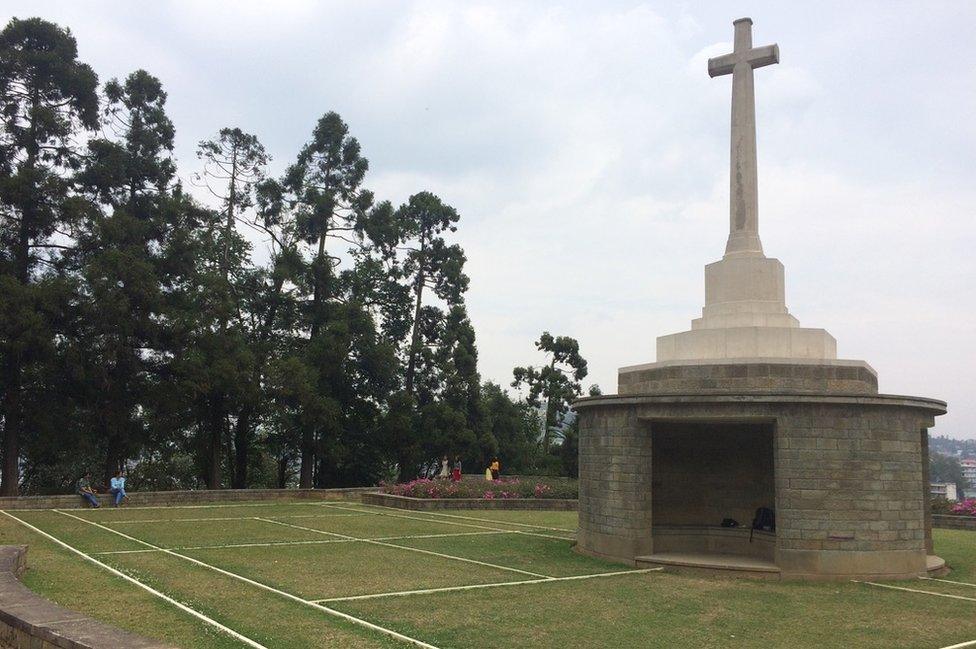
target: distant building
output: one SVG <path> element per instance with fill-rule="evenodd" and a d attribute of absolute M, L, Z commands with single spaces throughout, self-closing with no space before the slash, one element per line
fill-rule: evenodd
<path fill-rule="evenodd" d="M 969 487 L 976 488 L 976 458 L 966 458 L 959 461 L 962 468 L 963 476 Z"/>
<path fill-rule="evenodd" d="M 958 500 L 956 484 L 952 483 L 930 483 L 930 493 L 933 498 L 944 499 L 948 501 L 954 502 Z"/>

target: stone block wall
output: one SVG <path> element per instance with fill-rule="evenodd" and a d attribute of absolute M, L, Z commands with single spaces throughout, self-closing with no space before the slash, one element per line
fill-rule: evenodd
<path fill-rule="evenodd" d="M 579 502 L 575 499 L 533 498 L 500 498 L 492 499 L 470 498 L 418 498 L 380 493 L 363 493 L 361 497 L 361 503 L 412 510 L 524 510 L 547 511 L 576 511 Z"/>
<path fill-rule="evenodd" d="M 725 391 L 735 393 L 757 393 L 768 392 L 878 394 L 877 376 L 866 363 L 838 361 L 834 364 L 809 364 L 764 362 L 697 364 L 656 363 L 648 365 L 623 368 L 618 373 L 618 389 L 620 394 L 694 394 L 706 391 Z"/>
<path fill-rule="evenodd" d="M 579 515 L 578 549 L 591 554 L 627 560 L 652 552 L 651 519 L 651 440 L 647 423 L 638 421 L 635 407 L 622 405 L 617 407 L 584 410 L 580 413 L 581 427 L 587 433 L 580 436 L 579 459 Z"/>
<path fill-rule="evenodd" d="M 976 517 L 968 516 L 935 514 L 931 516 L 933 527 L 944 529 L 952 529 L 973 531 L 976 532 Z"/>
<path fill-rule="evenodd" d="M 316 489 L 262 489 L 143 492 L 129 491 L 125 506 L 172 506 L 202 504 L 232 504 L 238 502 L 266 501 L 271 502 L 298 499 L 321 500 L 346 500 L 352 498 L 358 498 L 361 493 L 376 491 L 377 487 L 364 487 L 360 488 Z M 61 509 L 86 508 L 90 506 L 84 499 L 77 495 L 60 495 L 0 497 L 0 509 Z M 113 502 L 111 494 L 102 493 L 98 495 L 101 506 L 111 506 Z"/>
<path fill-rule="evenodd" d="M 873 577 L 904 578 L 926 574 L 926 512 L 922 433 L 945 408 L 942 402 L 910 397 L 846 395 L 737 394 L 733 395 L 650 395 L 597 397 L 576 403 L 580 418 L 580 549 L 628 561 L 653 547 L 653 483 L 651 455 L 655 423 L 726 424 L 730 422 L 770 422 L 775 426 L 774 461 L 777 524 L 775 561 L 785 577 L 816 578 Z M 707 448 L 707 436 L 695 442 Z"/>
<path fill-rule="evenodd" d="M 919 574 L 925 570 L 925 509 L 924 468 L 920 432 L 926 421 L 916 410 L 894 407 L 828 403 L 784 406 L 778 419 L 777 473 L 778 562 L 788 570 L 804 573 L 842 573 L 852 570 L 864 574 Z"/>

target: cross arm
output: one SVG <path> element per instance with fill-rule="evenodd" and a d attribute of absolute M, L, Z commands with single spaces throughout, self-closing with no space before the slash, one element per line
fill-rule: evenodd
<path fill-rule="evenodd" d="M 749 63 L 752 68 L 756 68 L 779 63 L 779 49 L 777 44 L 749 49 L 744 52 L 735 52 L 717 57 L 708 60 L 708 72 L 710 77 L 714 77 L 729 74 L 733 72 L 735 64 L 741 61 Z"/>
<path fill-rule="evenodd" d="M 779 49 L 777 44 L 754 48 L 746 53 L 746 59 L 750 64 L 753 69 L 779 63 Z"/>
<path fill-rule="evenodd" d="M 739 60 L 738 54 L 734 53 L 724 55 L 708 59 L 708 73 L 711 78 L 732 73 L 734 68 L 735 63 Z"/>

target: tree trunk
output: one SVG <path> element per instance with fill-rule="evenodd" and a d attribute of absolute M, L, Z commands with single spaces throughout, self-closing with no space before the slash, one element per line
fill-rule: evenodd
<path fill-rule="evenodd" d="M 234 431 L 234 468 L 232 478 L 232 489 L 246 489 L 248 480 L 248 469 L 252 412 L 252 408 L 248 404 L 238 416 Z"/>
<path fill-rule="evenodd" d="M 208 489 L 219 489 L 221 485 L 221 453 L 224 436 L 225 418 L 223 414 L 223 397 L 219 396 L 211 405 L 211 415 L 209 424 L 208 455 L 208 460 L 206 484 Z"/>
<path fill-rule="evenodd" d="M 4 431 L 3 436 L 3 472 L 0 478 L 0 496 L 17 496 L 19 491 L 19 453 L 23 414 L 21 410 L 21 398 L 23 366 L 20 353 L 11 348 L 5 351 L 8 357 L 5 364 L 6 376 L 3 404 Z M 21 205 L 20 225 L 14 252 L 15 277 L 26 290 L 30 283 L 30 229 L 35 219 L 34 199 L 39 191 L 35 185 Z M 31 182 L 36 184 L 35 172 L 40 148 L 37 139 L 37 112 L 40 105 L 40 90 L 34 86 L 31 93 L 31 99 L 29 136 L 26 146 L 25 172 L 29 175 Z M 23 294 L 18 299 L 25 299 Z"/>
<path fill-rule="evenodd" d="M 3 397 L 4 430 L 3 437 L 3 470 L 0 482 L 0 496 L 17 496 L 19 488 L 19 445 L 21 416 L 20 415 L 20 362 L 11 357 L 8 361 L 6 387 Z"/>
<path fill-rule="evenodd" d="M 555 414 L 552 394 L 551 377 L 550 384 L 546 392 L 547 399 L 546 404 L 546 412 L 544 425 L 543 442 L 543 450 L 545 455 L 548 455 L 551 442 L 551 430 L 555 424 Z M 555 366 L 555 359 L 553 359 L 550 366 L 550 370 L 554 372 Z"/>
<path fill-rule="evenodd" d="M 287 454 L 285 454 L 278 458 L 277 467 L 277 484 L 278 488 L 283 489 L 287 487 L 288 471 L 288 466 L 290 459 Z"/>
<path fill-rule="evenodd" d="M 418 266 L 418 275 L 414 286 L 415 298 L 415 304 L 412 333 L 405 378 L 405 387 L 408 394 L 413 395 L 416 360 L 420 345 L 420 317 L 422 306 L 422 297 L 424 285 L 426 280 L 425 271 L 425 256 L 426 242 L 422 240 L 420 260 Z"/>
<path fill-rule="evenodd" d="M 313 484 L 314 450 L 314 438 L 311 430 L 307 430 L 303 432 L 302 442 L 299 487 L 303 489 L 311 489 Z"/>

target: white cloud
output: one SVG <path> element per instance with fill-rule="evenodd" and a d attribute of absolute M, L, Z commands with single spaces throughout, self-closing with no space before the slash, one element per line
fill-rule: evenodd
<path fill-rule="evenodd" d="M 463 215 L 458 238 L 469 256 L 470 308 L 478 333 L 482 373 L 506 386 L 513 366 L 536 358 L 532 342 L 543 329 L 578 337 L 596 383 L 613 392 L 617 367 L 653 360 L 655 336 L 686 328 L 703 303 L 702 266 L 721 256 L 727 221 L 729 78 L 708 79 L 705 60 L 731 50 L 732 16 L 721 2 L 673 8 L 636 2 L 577 4 L 531 2 L 200 3 L 7 2 L 11 15 L 38 14 L 73 27 L 85 58 L 105 79 L 141 66 L 160 76 L 168 88 L 184 177 L 193 170 L 195 143 L 231 121 L 260 135 L 280 169 L 292 159 L 322 112 L 335 109 L 344 116 L 372 163 L 368 182 L 380 197 L 399 202 L 420 189 L 435 191 Z M 976 194 L 970 178 L 976 163 L 976 85 L 971 66 L 976 50 L 969 28 L 976 20 L 974 5 L 885 5 L 883 21 L 872 8 L 833 1 L 806 7 L 761 1 L 754 15 L 756 44 L 779 42 L 783 63 L 756 71 L 759 124 L 761 230 L 767 253 L 786 263 L 788 305 L 805 326 L 824 326 L 837 337 L 842 356 L 863 358 L 878 369 L 883 390 L 947 398 L 951 408 L 935 431 L 976 437 L 974 305 L 976 301 Z M 937 61 L 917 54 L 925 51 L 940 52 Z"/>

